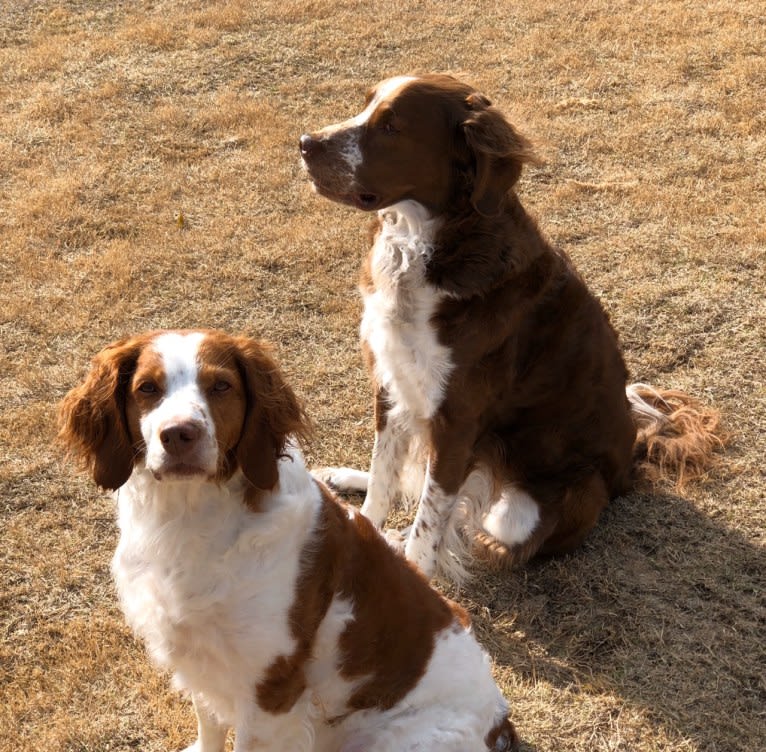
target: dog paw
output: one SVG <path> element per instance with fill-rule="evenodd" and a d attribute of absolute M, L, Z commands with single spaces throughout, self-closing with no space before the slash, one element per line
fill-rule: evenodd
<path fill-rule="evenodd" d="M 317 468 L 312 468 L 310 471 L 314 478 L 323 483 L 333 490 L 337 489 L 336 488 L 335 476 L 339 468 L 331 467 L 319 467 Z"/>
<path fill-rule="evenodd" d="M 351 468 L 345 467 L 322 467 L 312 469 L 312 475 L 325 484 L 334 491 L 344 493 L 363 493 L 367 491 L 368 477 L 368 473 Z"/>
<path fill-rule="evenodd" d="M 405 555 L 405 547 L 411 529 L 411 525 L 403 530 L 389 529 L 383 531 L 383 536 L 390 547 L 403 556 Z"/>

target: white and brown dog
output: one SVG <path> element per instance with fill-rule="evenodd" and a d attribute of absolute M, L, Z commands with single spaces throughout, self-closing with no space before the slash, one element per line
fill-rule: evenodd
<path fill-rule="evenodd" d="M 84 382 L 69 393 L 61 405 L 61 440 L 89 468 L 99 486 L 117 490 L 120 536 L 112 567 L 126 621 L 143 640 L 156 664 L 173 672 L 176 685 L 191 694 L 198 718 L 198 737 L 190 752 L 222 752 L 228 727 L 235 728 L 235 752 L 383 752 L 515 750 L 519 744 L 504 700 L 492 677 L 489 659 L 473 637 L 465 611 L 436 593 L 417 570 L 390 549 L 365 517 L 342 505 L 307 471 L 297 445 L 308 430 L 303 411 L 267 350 L 255 341 L 212 331 L 165 331 L 144 334 L 112 344 L 97 355 Z"/>
<path fill-rule="evenodd" d="M 323 475 L 338 490 L 367 491 L 362 511 L 380 528 L 400 490 L 418 503 L 414 522 L 407 535 L 390 537 L 429 576 L 439 567 L 457 579 L 462 576 L 475 530 L 491 557 L 508 564 L 522 563 L 534 555 L 567 552 L 580 545 L 611 498 L 628 491 L 636 477 L 648 474 L 688 477 L 705 472 L 712 452 L 721 442 L 715 414 L 680 392 L 629 384 L 617 338 L 602 307 L 567 258 L 546 240 L 513 189 L 524 165 L 534 159 L 530 145 L 482 93 L 447 75 L 390 77 L 371 89 L 359 115 L 300 137 L 301 157 L 317 192 L 332 200 L 377 214 L 374 241 L 363 267 L 360 286 L 364 305 L 360 334 L 374 388 L 376 432 L 369 475 L 340 467 Z"/>

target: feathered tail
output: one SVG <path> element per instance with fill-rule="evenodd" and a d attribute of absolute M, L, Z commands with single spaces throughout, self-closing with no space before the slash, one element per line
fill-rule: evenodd
<path fill-rule="evenodd" d="M 626 392 L 637 431 L 637 437 L 634 446 L 634 464 L 636 479 L 653 482 L 669 480 L 680 490 L 691 481 L 704 477 L 717 462 L 716 451 L 722 448 L 727 440 L 727 435 L 721 425 L 719 413 L 683 392 L 676 390 L 660 390 L 642 383 L 628 385 Z"/>

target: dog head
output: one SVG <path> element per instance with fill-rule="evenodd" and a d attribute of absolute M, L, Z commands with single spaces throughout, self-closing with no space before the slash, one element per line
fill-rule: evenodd
<path fill-rule="evenodd" d="M 265 346 L 253 340 L 213 331 L 159 331 L 139 335 L 109 345 L 95 357 L 85 380 L 66 395 L 59 411 L 59 440 L 92 474 L 97 484 L 113 490 L 124 484 L 139 461 L 159 480 L 203 479 L 216 481 L 228 479 L 238 467 L 256 488 L 271 489 L 278 480 L 277 462 L 290 438 L 302 439 L 309 429 L 301 407 Z"/>
<path fill-rule="evenodd" d="M 401 76 L 384 80 L 369 91 L 362 112 L 347 120 L 300 137 L 300 148 L 303 162 L 317 192 L 331 199 L 364 210 L 378 210 L 407 199 L 419 202 L 435 214 L 440 214 L 456 203 L 465 203 L 481 214 L 491 216 L 499 212 L 506 194 L 518 179 L 524 163 L 535 161 L 530 144 L 483 95 L 468 85 L 450 76 L 433 74 L 422 76 Z"/>

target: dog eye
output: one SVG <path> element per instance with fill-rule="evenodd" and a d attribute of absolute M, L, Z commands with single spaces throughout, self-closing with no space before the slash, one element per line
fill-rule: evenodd
<path fill-rule="evenodd" d="M 212 388 L 213 392 L 221 394 L 226 392 L 231 389 L 231 384 L 223 379 L 218 379 L 214 384 Z"/>
<path fill-rule="evenodd" d="M 156 384 L 150 381 L 143 381 L 138 387 L 138 391 L 144 394 L 156 394 L 159 390 Z"/>
<path fill-rule="evenodd" d="M 388 120 L 381 124 L 380 129 L 383 132 L 388 135 L 392 135 L 398 133 L 399 129 L 395 126 L 392 120 Z"/>

